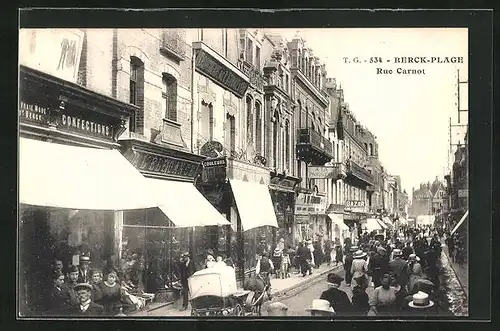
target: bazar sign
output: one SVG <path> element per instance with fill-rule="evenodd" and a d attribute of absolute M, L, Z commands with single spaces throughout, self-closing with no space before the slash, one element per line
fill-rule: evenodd
<path fill-rule="evenodd" d="M 339 168 L 336 166 L 310 166 L 306 169 L 308 169 L 308 177 L 314 179 L 334 179 L 338 176 L 339 172 Z"/>
<path fill-rule="evenodd" d="M 353 208 L 364 208 L 365 206 L 365 201 L 361 200 L 347 200 L 346 203 L 346 207 Z"/>
<path fill-rule="evenodd" d="M 197 52 L 196 59 L 196 70 L 207 76 L 226 88 L 230 90 L 240 98 L 244 95 L 250 83 L 244 79 L 203 50 L 201 49 Z"/>

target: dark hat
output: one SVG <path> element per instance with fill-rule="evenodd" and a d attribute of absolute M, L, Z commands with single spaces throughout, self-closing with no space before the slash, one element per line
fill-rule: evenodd
<path fill-rule="evenodd" d="M 330 284 L 335 284 L 340 285 L 343 280 L 344 279 L 340 276 L 334 273 L 329 273 L 327 277 L 327 283 Z"/>
<path fill-rule="evenodd" d="M 68 273 L 79 272 L 78 267 L 73 265 L 69 267 L 68 272 Z"/>
<path fill-rule="evenodd" d="M 80 283 L 76 285 L 75 284 L 74 290 L 77 291 L 82 290 L 80 289 L 85 289 L 90 291 L 92 290 L 92 286 L 90 284 L 86 283 Z"/>

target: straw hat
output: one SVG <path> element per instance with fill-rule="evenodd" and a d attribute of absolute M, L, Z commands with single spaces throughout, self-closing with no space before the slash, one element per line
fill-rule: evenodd
<path fill-rule="evenodd" d="M 415 254 L 410 254 L 409 256 L 409 260 L 413 260 L 420 261 L 420 258 Z"/>
<path fill-rule="evenodd" d="M 394 257 L 401 256 L 403 255 L 402 251 L 399 249 L 394 249 L 393 251 L 393 255 Z"/>
<path fill-rule="evenodd" d="M 354 252 L 353 253 L 359 250 L 359 247 L 357 246 L 351 246 L 350 251 L 350 252 Z"/>
<path fill-rule="evenodd" d="M 429 299 L 429 295 L 425 292 L 419 291 L 412 296 L 412 300 L 409 304 L 410 307 L 420 309 L 432 307 L 435 303 Z"/>
<path fill-rule="evenodd" d="M 74 286 L 74 288 L 75 291 L 78 291 L 83 289 L 87 290 L 92 291 L 92 286 L 90 284 L 86 283 L 80 283 Z"/>
<path fill-rule="evenodd" d="M 367 254 L 361 250 L 358 250 L 354 253 L 353 258 L 356 259 L 364 258 Z"/>
<path fill-rule="evenodd" d="M 330 306 L 330 302 L 326 300 L 320 299 L 316 299 L 312 301 L 312 303 L 311 307 L 305 309 L 308 311 L 320 311 L 329 312 L 333 314 L 335 313 L 334 309 Z"/>

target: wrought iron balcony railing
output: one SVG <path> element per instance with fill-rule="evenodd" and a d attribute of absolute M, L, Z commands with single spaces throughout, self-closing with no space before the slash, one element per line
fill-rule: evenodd
<path fill-rule="evenodd" d="M 333 158 L 333 146 L 331 142 L 327 138 L 323 137 L 320 133 L 310 128 L 304 129 L 298 129 L 297 138 L 297 144 L 308 144 L 327 155 L 328 157 Z"/>
<path fill-rule="evenodd" d="M 369 185 L 373 185 L 374 183 L 373 175 L 367 170 L 359 165 L 355 162 L 353 160 L 349 160 L 347 163 L 347 172 L 352 175 L 363 181 Z"/>

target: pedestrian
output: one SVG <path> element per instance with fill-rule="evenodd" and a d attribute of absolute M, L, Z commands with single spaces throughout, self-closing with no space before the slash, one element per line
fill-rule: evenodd
<path fill-rule="evenodd" d="M 391 287 L 392 280 L 389 273 L 384 273 L 380 280 L 381 285 L 375 288 L 370 301 L 370 310 L 371 314 L 380 315 L 387 315 L 394 311 L 395 307 L 396 299 L 396 289 L 393 287 Z"/>
<path fill-rule="evenodd" d="M 358 285 L 355 285 L 353 289 L 352 303 L 353 307 L 353 311 L 355 315 L 358 315 L 363 316 L 367 314 L 370 308 L 368 294 L 367 294 L 365 289 Z"/>
<path fill-rule="evenodd" d="M 326 240 L 325 245 L 325 249 L 324 247 L 325 253 L 325 261 L 327 264 L 327 266 L 330 266 L 332 259 L 332 244 L 330 240 Z"/>
<path fill-rule="evenodd" d="M 420 263 L 420 259 L 417 255 L 413 254 L 412 253 L 409 257 L 408 264 L 407 268 L 409 276 L 408 285 L 408 292 L 411 293 L 415 293 L 413 288 L 415 284 L 419 279 L 423 278 L 423 273 L 422 266 Z"/>
<path fill-rule="evenodd" d="M 195 273 L 195 269 L 194 264 L 190 257 L 190 252 L 186 252 L 182 254 L 180 261 L 180 282 L 182 286 L 182 291 L 183 297 L 182 306 L 181 310 L 186 310 L 188 306 L 189 289 L 188 282 L 189 277 Z"/>
<path fill-rule="evenodd" d="M 314 299 L 312 303 L 311 307 L 305 309 L 310 312 L 311 316 L 327 316 L 332 317 L 336 315 L 336 311 L 334 309 L 327 300 L 319 299 Z"/>
<path fill-rule="evenodd" d="M 67 314 L 71 316 L 100 316 L 104 315 L 104 306 L 92 302 L 91 298 L 92 286 L 87 283 L 80 283 L 74 286 L 74 290 L 76 291 L 78 300 L 78 304 L 70 307 L 67 311 Z"/>
<path fill-rule="evenodd" d="M 90 258 L 88 255 L 82 255 L 80 258 L 80 266 L 78 270 L 79 274 L 78 275 L 78 283 L 90 283 L 91 279 L 90 264 L 91 263 Z"/>
<path fill-rule="evenodd" d="M 408 304 L 409 308 L 409 312 L 411 316 L 430 316 L 435 315 L 437 311 L 433 301 L 431 301 L 428 294 L 424 292 L 418 292 L 413 294 L 411 302 Z"/>
<path fill-rule="evenodd" d="M 345 278 L 346 285 L 350 286 L 351 284 L 352 276 L 351 269 L 353 261 L 353 253 L 357 251 L 358 250 L 358 246 L 351 246 L 349 250 L 346 253 L 344 261 L 344 267 L 346 279 Z"/>
<path fill-rule="evenodd" d="M 66 284 L 69 290 L 70 296 L 70 305 L 74 305 L 78 304 L 78 300 L 75 289 L 74 288 L 78 283 L 78 274 L 79 276 L 78 268 L 75 266 L 71 266 L 68 270 L 68 276 L 66 279 Z"/>
<path fill-rule="evenodd" d="M 47 314 L 56 316 L 65 312 L 71 305 L 71 301 L 70 290 L 65 283 L 65 276 L 60 270 L 56 270 L 53 274 L 53 286 L 49 292 L 49 296 L 47 301 L 48 305 L 48 310 Z"/>
<path fill-rule="evenodd" d="M 400 249 L 395 249 L 393 252 L 393 260 L 388 263 L 389 271 L 393 276 L 399 285 L 406 287 L 408 280 L 408 274 L 406 268 L 407 262 L 402 258 L 403 254 Z"/>
<path fill-rule="evenodd" d="M 314 250 L 313 249 L 314 261 L 314 268 L 318 269 L 323 262 L 323 251 L 321 246 L 321 242 L 318 240 L 314 242 L 313 246 Z"/>
<path fill-rule="evenodd" d="M 373 254 L 370 258 L 369 267 L 368 267 L 371 274 L 373 283 L 375 288 L 381 286 L 381 280 L 384 273 L 387 270 L 388 264 L 383 254 L 385 250 L 381 247 L 377 247 L 377 252 Z"/>
<path fill-rule="evenodd" d="M 412 246 L 411 248 L 411 243 L 409 240 L 406 244 L 406 245 L 402 250 L 402 257 L 405 261 L 408 260 L 410 254 L 414 253 Z"/>
<path fill-rule="evenodd" d="M 275 269 L 272 261 L 270 260 L 267 252 L 263 252 L 262 255 L 261 259 L 258 260 L 256 266 L 255 270 L 256 274 L 257 275 L 263 280 L 265 285 L 267 286 L 267 294 L 270 301 L 272 299 L 270 275 Z"/>
<path fill-rule="evenodd" d="M 309 249 L 304 244 L 300 243 L 299 246 L 297 253 L 298 261 L 300 266 L 300 270 L 303 276 L 305 277 L 308 273 L 312 274 L 311 265 L 310 266 L 311 253 Z"/>
<path fill-rule="evenodd" d="M 340 245 L 337 245 L 335 250 L 336 252 L 335 257 L 336 261 L 336 265 L 338 265 L 340 263 L 342 264 L 343 259 L 343 255 L 342 248 Z"/>
<path fill-rule="evenodd" d="M 368 278 L 367 273 L 368 269 L 368 265 L 365 259 L 367 254 L 361 250 L 357 250 L 353 255 L 353 260 L 351 268 L 352 279 L 354 280 L 354 285 L 359 285 L 362 289 L 366 289 L 368 286 Z"/>
<path fill-rule="evenodd" d="M 321 294 L 320 298 L 328 301 L 338 316 L 344 316 L 352 315 L 353 311 L 353 307 L 351 302 L 348 297 L 347 293 L 339 289 L 343 278 L 338 275 L 334 273 L 330 273 L 327 277 L 327 283 L 329 288 Z"/>

